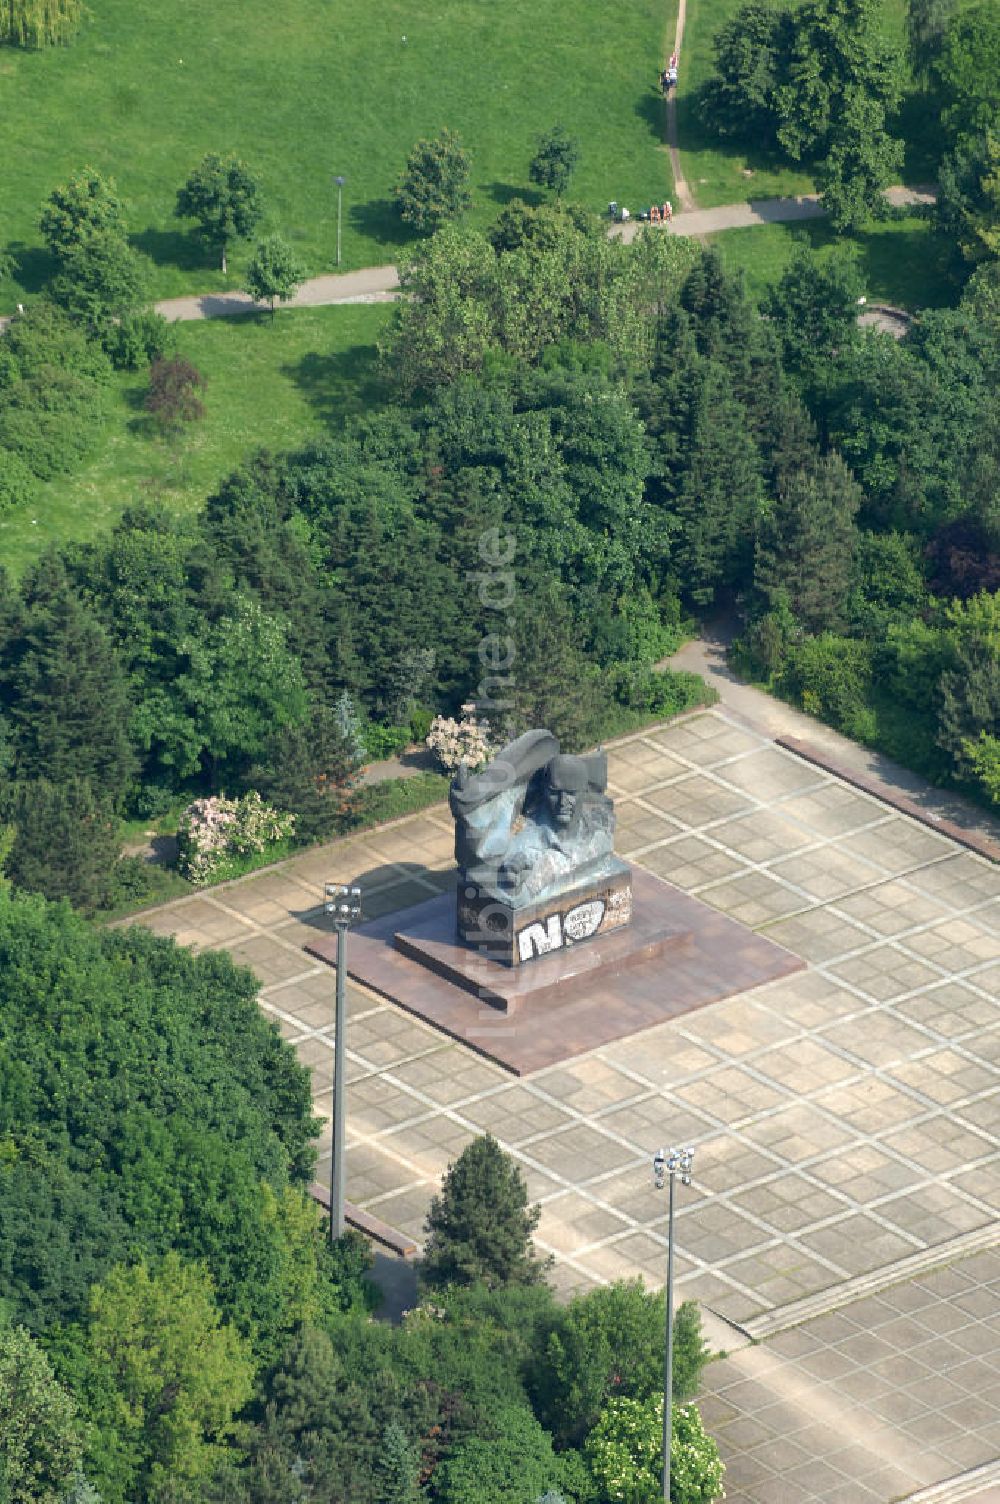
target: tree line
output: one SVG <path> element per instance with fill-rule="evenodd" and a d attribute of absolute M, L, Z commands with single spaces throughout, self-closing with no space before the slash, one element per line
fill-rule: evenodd
<path fill-rule="evenodd" d="M 428 1214 L 419 1303 L 397 1327 L 373 1320 L 368 1247 L 353 1233 L 331 1246 L 319 1211 L 306 1194 L 315 1154 L 308 1073 L 258 1008 L 256 979 L 221 952 L 196 955 L 142 929 L 103 930 L 58 905 L 0 886 L 0 1489 L 9 1504 L 284 1504 L 331 1497 L 360 1504 L 531 1504 L 599 1504 L 630 1457 L 632 1500 L 657 1498 L 664 1300 L 635 1281 L 600 1289 L 562 1306 L 547 1283 L 548 1264 L 531 1245 L 538 1218 L 517 1165 L 492 1138 L 474 1139 L 450 1168 Z M 675 1417 L 674 1450 L 684 1482 L 675 1504 L 706 1504 L 717 1495 L 722 1467 L 695 1409 L 684 1404 Z M 707 1355 L 694 1306 L 677 1312 L 674 1376 L 677 1400 L 690 1401 Z"/>

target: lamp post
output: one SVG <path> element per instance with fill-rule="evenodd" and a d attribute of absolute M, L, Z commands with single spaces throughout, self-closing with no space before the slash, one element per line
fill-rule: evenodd
<path fill-rule="evenodd" d="M 346 178 L 342 175 L 334 175 L 333 180 L 337 187 L 338 200 L 337 207 L 337 240 L 336 263 L 339 268 L 341 264 L 342 224 L 342 191 Z"/>
<path fill-rule="evenodd" d="M 654 1185 L 658 1191 L 668 1185 L 668 1234 L 666 1302 L 666 1345 L 664 1375 L 663 1452 L 663 1504 L 670 1504 L 670 1447 L 672 1432 L 673 1290 L 674 1208 L 674 1178 L 678 1173 L 684 1186 L 690 1185 L 694 1150 L 690 1147 L 656 1151 L 653 1161 Z"/>
<path fill-rule="evenodd" d="M 344 1202 L 344 1146 L 346 1093 L 345 1070 L 345 998 L 346 936 L 349 928 L 361 915 L 361 888 L 327 882 L 324 892 L 324 912 L 331 916 L 337 933 L 336 978 L 335 1040 L 333 1082 L 329 1236 L 331 1243 L 342 1237 L 345 1229 Z"/>

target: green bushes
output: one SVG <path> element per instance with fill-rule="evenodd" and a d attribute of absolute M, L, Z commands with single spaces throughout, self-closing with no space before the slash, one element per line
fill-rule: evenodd
<path fill-rule="evenodd" d="M 26 469 L 43 481 L 73 468 L 90 448 L 96 428 L 102 423 L 106 388 L 111 376 L 110 364 L 100 348 L 92 344 L 66 313 L 45 302 L 39 302 L 14 319 L 0 347 L 0 450 L 12 451 L 20 462 L 19 475 Z"/>
<path fill-rule="evenodd" d="M 806 639 L 790 653 L 782 680 L 800 700 L 807 713 L 823 718 L 848 735 L 864 737 L 863 732 L 868 723 L 867 701 L 872 681 L 872 650 L 868 643 L 825 633 L 818 637 Z"/>

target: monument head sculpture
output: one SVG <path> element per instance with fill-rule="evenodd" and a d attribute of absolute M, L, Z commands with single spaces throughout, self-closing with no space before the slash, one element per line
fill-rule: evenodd
<path fill-rule="evenodd" d="M 449 797 L 456 824 L 456 856 L 463 879 L 517 904 L 581 880 L 597 871 L 612 856 L 614 825 L 612 801 L 606 794 L 606 755 L 602 752 L 581 756 L 562 755 L 557 739 L 546 731 L 531 731 L 504 747 L 481 773 L 473 775 L 464 770 L 454 779 Z"/>
<path fill-rule="evenodd" d="M 579 757 L 560 754 L 552 759 L 545 768 L 544 799 L 552 825 L 566 836 L 570 835 L 578 829 L 580 823 L 581 801 L 589 786 L 589 777 L 586 759 Z"/>

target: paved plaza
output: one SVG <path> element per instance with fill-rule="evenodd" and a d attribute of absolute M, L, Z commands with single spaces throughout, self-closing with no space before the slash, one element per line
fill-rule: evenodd
<path fill-rule="evenodd" d="M 882 1307 L 854 1304 L 918 1282 L 939 1265 L 969 1269 L 995 1242 L 1000 1191 L 998 1057 L 1000 1030 L 1000 868 L 774 744 L 721 706 L 623 740 L 609 748 L 610 791 L 616 799 L 619 853 L 798 955 L 808 969 L 520 1080 L 353 983 L 348 985 L 348 1198 L 418 1242 L 427 1206 L 446 1166 L 475 1135 L 489 1129 L 516 1158 L 543 1213 L 536 1241 L 557 1256 L 555 1283 L 567 1292 L 633 1273 L 663 1283 L 667 1201 L 652 1188 L 649 1158 L 660 1145 L 689 1142 L 695 1148 L 695 1183 L 677 1195 L 677 1293 L 695 1298 L 807 1375 L 816 1352 L 839 1351 Z M 198 948 L 225 947 L 259 975 L 263 1006 L 314 1073 L 317 1111 L 330 1110 L 333 974 L 303 949 L 326 924 L 319 904 L 324 880 L 360 881 L 369 918 L 403 908 L 452 886 L 452 819 L 443 807 L 309 854 L 260 875 L 159 909 L 141 921 Z M 837 1468 L 828 1492 L 757 1492 L 749 1475 L 729 1500 L 889 1501 L 892 1492 L 838 1493 Z M 797 1350 L 795 1334 L 824 1319 L 845 1322 L 846 1337 Z M 962 1450 L 950 1442 L 934 1459 L 937 1479 L 961 1470 Z M 883 1338 L 887 1363 L 917 1336 L 898 1325 Z M 993 1375 L 980 1400 L 1000 1423 L 1000 1375 Z M 714 1405 L 728 1403 L 722 1363 L 710 1369 Z M 329 1173 L 329 1138 L 322 1140 L 318 1178 Z M 884 1323 L 921 1319 L 904 1308 Z M 947 1405 L 963 1404 L 958 1380 Z"/>

